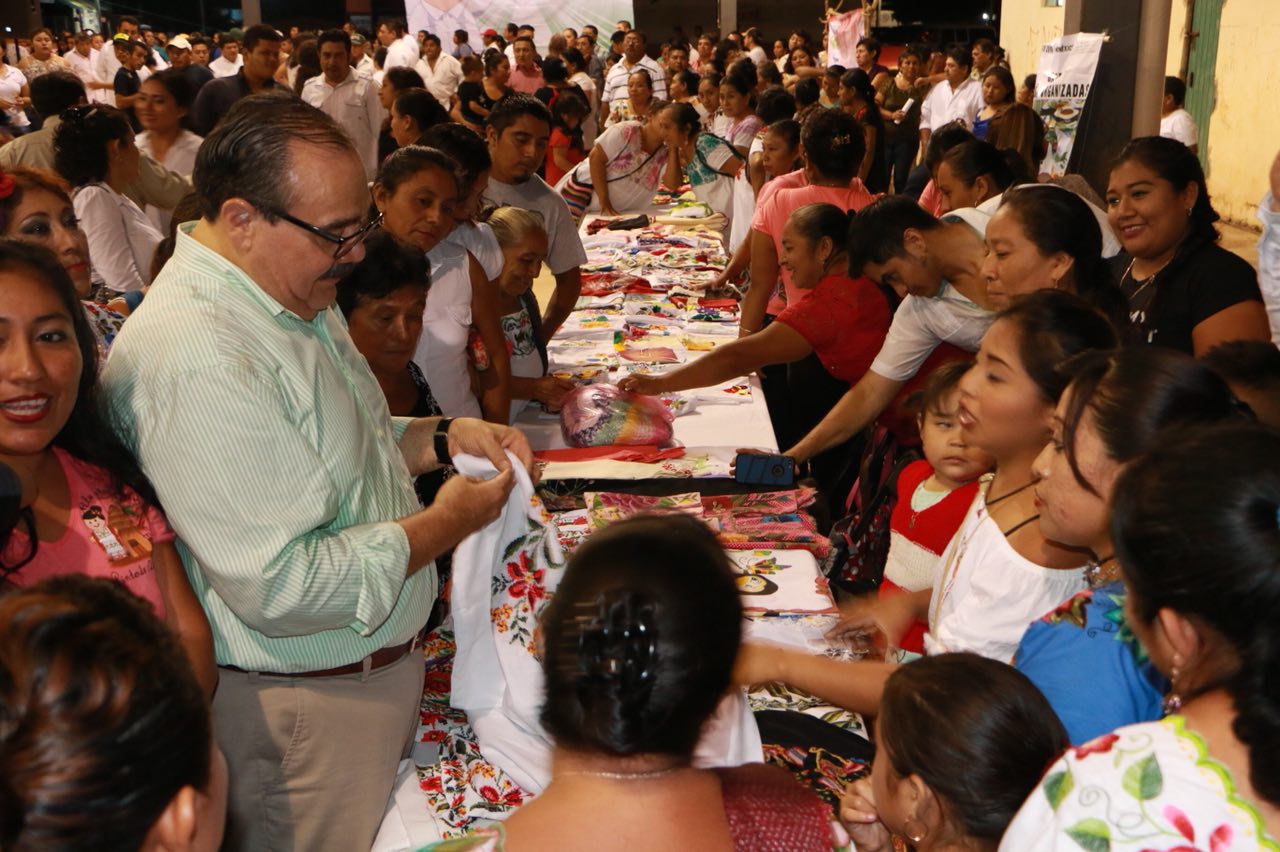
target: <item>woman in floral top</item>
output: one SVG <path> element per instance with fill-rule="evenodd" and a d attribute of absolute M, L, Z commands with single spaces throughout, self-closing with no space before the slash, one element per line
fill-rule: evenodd
<path fill-rule="evenodd" d="M 1053 438 L 1035 462 L 1042 528 L 1053 541 L 1089 550 L 1093 555 L 1090 586 L 1026 629 L 1013 663 L 1045 693 L 1075 743 L 1083 743 L 1125 724 L 1158 719 L 1165 683 L 1137 641 L 1123 614 L 1125 592 L 1111 539 L 1108 505 L 1116 479 L 1125 464 L 1160 444 L 1162 430 L 1181 425 L 1228 419 L 1236 408 L 1228 386 L 1208 366 L 1174 350 L 1160 347 L 1134 347 L 1114 353 L 1093 353 L 1069 365 L 1075 376 L 1057 408 Z"/>
<path fill-rule="evenodd" d="M 1182 432 L 1122 471 L 1112 499 L 1112 531 L 1127 591 L 1125 605 L 1128 622 L 1171 685 L 1164 720 L 1131 724 L 1073 751 L 1056 762 L 1010 826 L 1000 848 L 1012 852 L 1043 850 L 1279 850 L 1280 822 L 1280 664 L 1280 543 L 1280 434 L 1254 423 L 1226 422 Z"/>
<path fill-rule="evenodd" d="M 3 237 L 45 246 L 56 254 L 72 280 L 98 344 L 99 358 L 104 361 L 111 345 L 125 320 L 124 316 L 100 306 L 89 299 L 92 284 L 88 240 L 77 219 L 66 185 L 55 173 L 41 169 L 19 166 L 0 174 L 0 233 Z"/>

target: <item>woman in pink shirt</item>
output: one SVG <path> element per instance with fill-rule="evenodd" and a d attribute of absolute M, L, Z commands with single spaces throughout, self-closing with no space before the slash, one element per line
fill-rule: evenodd
<path fill-rule="evenodd" d="M 96 383 L 98 370 L 97 343 L 65 269 L 53 253 L 42 247 L 5 240 L 0 246 L 0 368 L 0 461 L 16 472 L 22 491 L 20 516 L 14 530 L 0 530 L 0 580 L 23 587 L 55 575 L 74 573 L 117 580 L 149 605 L 177 633 L 207 696 L 212 694 L 216 681 L 210 626 L 184 572 L 170 527 L 157 505 L 154 492 L 132 458 L 97 414 Z"/>
<path fill-rule="evenodd" d="M 790 214 L 804 205 L 819 203 L 832 204 L 847 212 L 860 210 L 876 198 L 855 177 L 865 150 L 864 137 L 856 121 L 838 110 L 829 110 L 812 117 L 802 129 L 801 143 L 804 154 L 804 186 L 777 189 L 766 198 L 763 191 L 752 221 L 751 248 L 751 277 L 753 285 L 742 302 L 741 333 L 747 335 L 761 330 L 765 323 L 765 313 L 775 317 L 790 305 L 798 303 L 806 294 L 793 284 L 789 270 L 780 269 L 785 298 L 774 297 L 774 282 L 779 279 L 782 232 Z"/>

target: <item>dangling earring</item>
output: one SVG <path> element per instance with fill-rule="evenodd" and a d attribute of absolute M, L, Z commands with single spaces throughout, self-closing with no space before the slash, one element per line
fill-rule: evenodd
<path fill-rule="evenodd" d="M 927 827 L 913 815 L 906 820 L 904 827 L 907 838 L 913 843 L 919 844 L 927 837 Z"/>
<path fill-rule="evenodd" d="M 1164 699 L 1162 706 L 1163 714 L 1166 716 L 1178 713 L 1183 705 L 1183 700 L 1181 696 L 1178 692 L 1177 682 L 1180 675 L 1180 665 L 1175 658 L 1174 664 L 1171 668 L 1170 679 L 1170 690 Z"/>

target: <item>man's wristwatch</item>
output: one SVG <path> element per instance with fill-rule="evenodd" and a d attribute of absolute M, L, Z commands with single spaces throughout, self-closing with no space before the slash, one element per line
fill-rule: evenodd
<path fill-rule="evenodd" d="M 447 435 L 454 418 L 442 418 L 437 424 L 433 437 L 433 447 L 437 461 L 443 465 L 452 465 L 452 459 L 449 451 Z"/>

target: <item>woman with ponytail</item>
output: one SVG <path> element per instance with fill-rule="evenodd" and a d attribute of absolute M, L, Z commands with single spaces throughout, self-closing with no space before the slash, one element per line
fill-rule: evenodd
<path fill-rule="evenodd" d="M 938 167 L 935 179 L 942 198 L 942 213 L 969 208 L 976 208 L 989 216 L 999 204 L 1000 195 L 1011 186 L 1028 182 L 1030 177 L 1024 164 L 1016 152 L 999 149 L 987 142 L 972 140 L 959 145 L 948 151 Z"/>
<path fill-rule="evenodd" d="M 1002 196 L 1000 206 L 986 227 L 987 254 L 981 272 L 987 284 L 987 296 L 997 310 L 1005 308 L 1016 298 L 1041 289 L 1059 289 L 1074 293 L 1109 317 L 1120 328 L 1128 327 L 1127 304 L 1103 258 L 1102 230 L 1089 204 L 1074 193 L 1051 184 L 1027 184 L 1007 190 Z"/>
<path fill-rule="evenodd" d="M 1149 849 L 1280 850 L 1280 721 L 1280 557 L 1280 433 L 1245 421 L 1201 427 L 1160 442 L 1161 446 L 1128 466 L 1120 476 L 1111 501 L 1111 535 L 1126 587 L 1125 612 L 1129 624 L 1157 669 L 1170 681 L 1165 719 L 1125 726 L 1067 754 L 1054 764 L 1007 831 L 1000 848 L 1009 852 L 1106 848 L 1118 852 Z"/>
<path fill-rule="evenodd" d="M 77 849 L 214 851 L 223 839 L 227 793 L 227 764 L 213 737 L 207 701 L 175 634 L 153 615 L 150 607 L 114 580 L 65 575 L 0 597 L 0 848 L 10 852 L 52 852 Z"/>
<path fill-rule="evenodd" d="M 1159 719 L 1164 682 L 1127 626 L 1123 610 L 1125 594 L 1109 526 L 1110 503 L 1117 478 L 1126 465 L 1160 444 L 1167 429 L 1245 416 L 1227 385 L 1206 363 L 1161 347 L 1130 346 L 1113 353 L 1090 353 L 1068 362 L 1061 371 L 1073 379 L 1059 402 L 1052 437 L 1032 466 L 1038 480 L 1034 490 L 1041 509 L 1041 526 L 1050 540 L 1091 553 L 1088 587 L 1030 625 L 1019 644 L 1013 663 L 1042 690 L 1077 745 L 1123 725 Z"/>
<path fill-rule="evenodd" d="M 700 521 L 683 515 L 626 519 L 590 537 L 575 552 L 540 623 L 540 652 L 547 696 L 541 711 L 541 725 L 555 742 L 549 785 L 505 821 L 502 831 L 486 831 L 489 841 L 473 838 L 468 850 L 512 850 L 546 849 L 645 852 L 674 849 L 786 849 L 801 852 L 827 852 L 840 846 L 830 810 L 780 768 L 756 763 L 722 770 L 694 767 L 694 750 L 727 691 L 744 621 L 733 568 L 714 534 Z M 458 841 L 447 841 L 438 847 L 453 849 Z"/>

